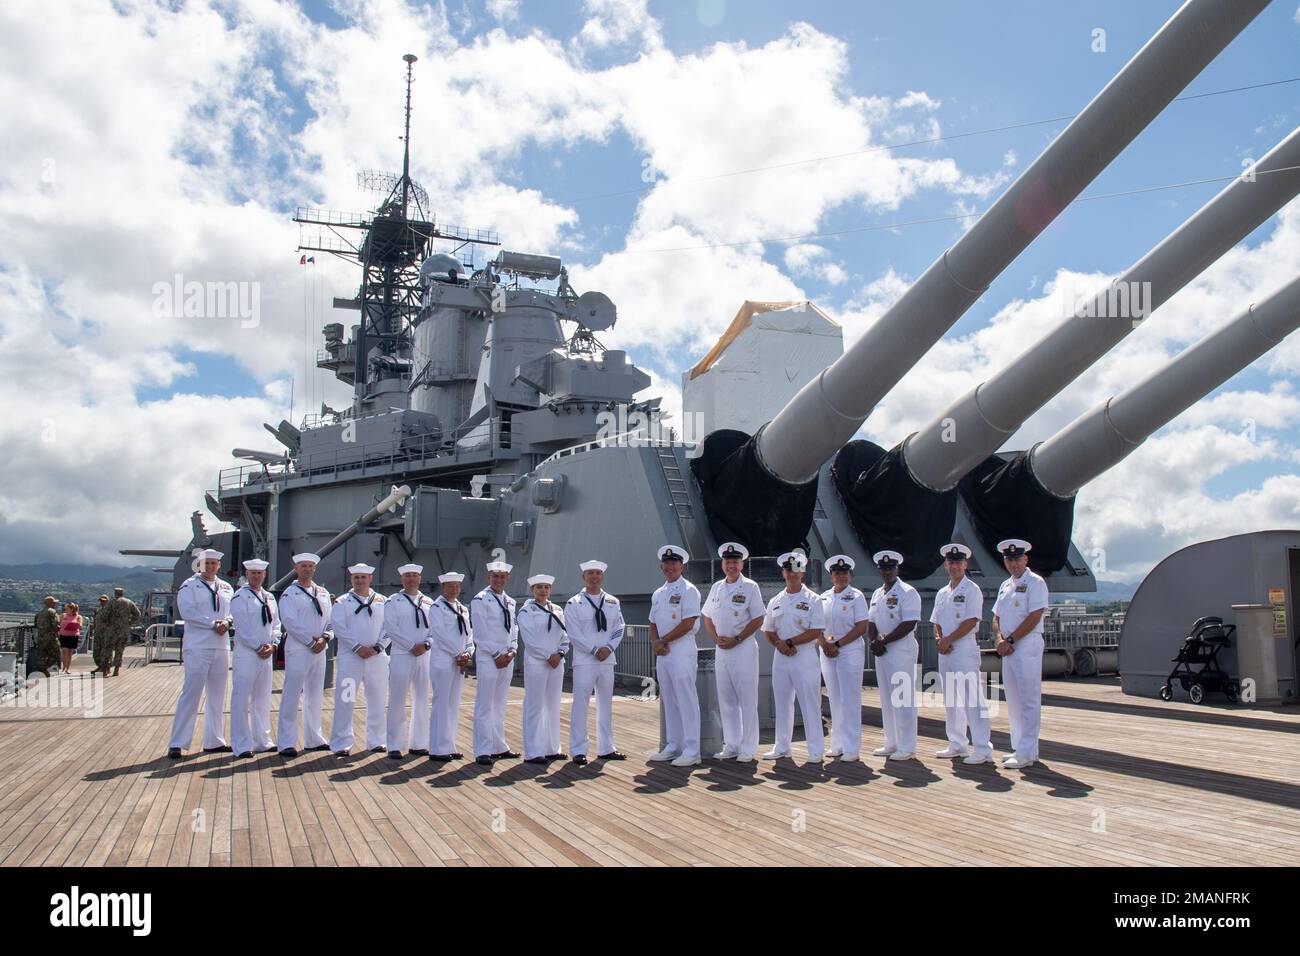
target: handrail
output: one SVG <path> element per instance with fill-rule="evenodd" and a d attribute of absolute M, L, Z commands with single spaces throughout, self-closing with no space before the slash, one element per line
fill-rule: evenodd
<path fill-rule="evenodd" d="M 561 458 L 599 447 L 619 446 L 636 447 L 684 447 L 691 450 L 699 444 L 695 442 L 652 438 L 641 431 L 621 433 L 567 447 L 554 452 L 540 463 L 539 467 Z"/>
<path fill-rule="evenodd" d="M 148 626 L 145 630 L 144 643 L 146 665 L 159 659 L 159 652 L 165 649 L 168 641 L 176 640 L 177 662 L 181 657 L 180 652 L 181 648 L 180 639 L 174 633 L 177 623 L 159 623 Z M 159 635 L 164 629 L 167 633 L 160 639 Z"/>

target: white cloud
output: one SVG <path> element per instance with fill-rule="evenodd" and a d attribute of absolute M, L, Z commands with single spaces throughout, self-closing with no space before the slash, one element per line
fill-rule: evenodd
<path fill-rule="evenodd" d="M 620 47 L 635 43 L 645 48 L 653 49 L 662 46 L 660 23 L 647 12 L 647 0 L 583 0 L 583 7 L 588 16 L 578 35 L 579 44 L 593 48 Z"/>
<path fill-rule="evenodd" d="M 504 24 L 519 21 L 521 0 L 487 0 L 487 8 L 490 15 L 497 21 Z"/>

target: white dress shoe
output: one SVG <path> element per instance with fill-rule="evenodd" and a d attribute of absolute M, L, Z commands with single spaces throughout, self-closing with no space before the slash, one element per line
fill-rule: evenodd
<path fill-rule="evenodd" d="M 887 757 L 888 760 L 898 760 L 898 761 L 914 759 L 915 755 L 913 752 L 896 752 L 890 753 Z"/>
<path fill-rule="evenodd" d="M 733 750 L 725 749 L 713 755 L 713 758 L 719 760 L 725 760 L 736 759 L 738 756 L 738 752 Z"/>
<path fill-rule="evenodd" d="M 671 765 L 677 767 L 684 767 L 693 766 L 701 764 L 701 758 L 697 756 L 692 757 L 681 755 L 671 761 Z"/>
<path fill-rule="evenodd" d="M 969 765 L 978 765 L 988 763 L 992 760 L 991 756 L 981 756 L 974 753 L 963 758 L 963 763 Z"/>
<path fill-rule="evenodd" d="M 939 758 L 953 758 L 966 756 L 969 752 L 966 748 L 959 748 L 951 745 L 946 748 L 935 753 L 935 756 Z"/>
<path fill-rule="evenodd" d="M 671 761 L 678 757 L 680 753 L 667 750 L 663 750 L 650 755 L 645 759 L 650 762 L 662 762 Z"/>
<path fill-rule="evenodd" d="M 1021 759 L 1013 755 L 1010 759 L 1004 761 L 1003 766 L 1007 769 L 1023 769 L 1031 766 L 1036 762 L 1032 759 Z"/>
<path fill-rule="evenodd" d="M 768 760 L 775 760 L 788 758 L 790 756 L 788 752 L 783 752 L 773 749 L 763 754 L 763 759 Z"/>
<path fill-rule="evenodd" d="M 834 749 L 826 751 L 825 756 L 829 758 L 839 758 L 843 756 L 843 751 L 837 749 Z"/>
<path fill-rule="evenodd" d="M 755 762 L 755 755 L 751 753 L 740 753 L 734 758 L 741 763 L 750 763 Z"/>
<path fill-rule="evenodd" d="M 884 756 L 886 757 L 896 752 L 896 748 L 886 746 L 882 746 L 872 751 L 874 756 Z"/>

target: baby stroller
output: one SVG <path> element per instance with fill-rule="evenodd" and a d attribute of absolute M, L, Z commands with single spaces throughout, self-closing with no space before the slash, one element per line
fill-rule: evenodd
<path fill-rule="evenodd" d="M 1236 625 L 1225 625 L 1220 617 L 1208 616 L 1197 619 L 1174 660 L 1175 667 L 1160 690 L 1160 698 L 1169 702 L 1173 697 L 1173 684 L 1176 679 L 1187 693 L 1193 703 L 1201 703 L 1208 691 L 1222 691 L 1230 702 L 1235 703 L 1239 700 L 1240 684 L 1219 665 L 1217 660 L 1219 653 L 1231 644 L 1231 637 L 1236 629 Z"/>

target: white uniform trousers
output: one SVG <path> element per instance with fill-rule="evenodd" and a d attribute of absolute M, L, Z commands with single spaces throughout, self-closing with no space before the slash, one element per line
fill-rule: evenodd
<path fill-rule="evenodd" d="M 230 654 L 227 648 L 183 649 L 183 685 L 176 707 L 169 748 L 187 749 L 191 744 L 202 696 L 204 705 L 203 748 L 208 750 L 226 746 L 227 742 L 222 732 L 228 671 L 230 664 Z"/>
<path fill-rule="evenodd" d="M 524 759 L 543 757 L 562 752 L 561 742 L 560 711 L 565 664 L 563 658 L 555 668 L 551 668 L 546 660 L 540 660 L 524 655 L 524 676 L 525 688 L 523 734 Z"/>
<path fill-rule="evenodd" d="M 1003 679 L 1008 709 L 1011 741 L 1015 756 L 1022 760 L 1037 760 L 1039 747 L 1042 667 L 1044 641 L 1041 635 L 1033 634 L 1015 641 L 1013 653 L 1002 658 Z"/>
<path fill-rule="evenodd" d="M 855 759 L 860 753 L 862 734 L 862 719 L 861 712 L 863 677 L 865 665 L 865 641 L 860 638 L 839 650 L 835 657 L 828 657 L 819 650 L 821 673 L 827 688 L 831 714 L 831 750 Z"/>
<path fill-rule="evenodd" d="M 427 750 L 430 730 L 430 685 L 429 664 L 431 652 L 427 651 L 418 657 L 394 649 L 389 665 L 388 695 L 387 747 L 389 751 L 405 751 L 409 742 L 413 749 Z M 408 692 L 413 698 L 409 714 L 406 705 Z"/>
<path fill-rule="evenodd" d="M 752 635 L 738 646 L 727 650 L 716 649 L 715 668 L 720 716 L 723 727 L 724 747 L 727 752 L 752 756 L 757 752 L 759 740 L 758 702 L 759 664 L 757 638 Z"/>
<path fill-rule="evenodd" d="M 590 701 L 594 692 L 596 698 L 598 755 L 616 751 L 612 729 L 612 700 L 614 680 L 614 664 L 592 664 L 574 665 L 572 687 L 573 692 L 570 719 L 570 752 L 572 756 L 587 755 L 589 746 L 588 718 Z"/>
<path fill-rule="evenodd" d="M 775 705 L 776 721 L 774 750 L 783 754 L 791 753 L 794 721 L 794 706 L 797 698 L 806 738 L 809 758 L 816 760 L 823 756 L 824 748 L 821 719 L 821 686 L 818 656 L 812 645 L 804 645 L 793 658 L 774 651 L 771 677 Z"/>
<path fill-rule="evenodd" d="M 334 752 L 350 751 L 354 742 L 353 711 L 363 687 L 366 711 L 365 728 L 365 748 L 370 749 L 385 747 L 389 658 L 382 652 L 364 660 L 351 650 L 344 650 L 335 661 L 335 684 L 334 709 L 330 746 Z"/>
<path fill-rule="evenodd" d="M 431 754 L 445 755 L 457 753 L 456 740 L 460 702 L 465 678 L 453 659 L 438 651 L 433 651 L 429 666 L 429 673 L 432 692 L 429 726 L 429 748 Z"/>
<path fill-rule="evenodd" d="M 476 658 L 476 695 L 473 714 L 473 742 L 475 756 L 488 756 L 509 751 L 504 729 L 506 707 L 515 665 L 514 659 L 505 668 L 498 668 L 486 652 Z"/>
<path fill-rule="evenodd" d="M 980 669 L 980 649 L 973 635 L 968 634 L 957 641 L 948 654 L 938 654 L 938 661 L 945 706 L 945 724 L 947 739 L 954 748 L 969 749 L 972 743 L 975 756 L 989 757 L 993 751 L 990 736 L 987 702 L 983 690 Z M 969 728 L 970 744 L 966 738 Z"/>
<path fill-rule="evenodd" d="M 242 645 L 236 645 L 233 656 L 231 704 L 231 746 L 235 753 L 264 751 L 274 747 L 270 722 L 271 694 L 273 655 L 265 659 L 259 658 L 255 651 Z"/>
<path fill-rule="evenodd" d="M 286 637 L 284 676 L 278 722 L 277 743 L 280 749 L 296 748 L 298 739 L 298 711 L 301 702 L 303 746 L 309 749 L 328 743 L 322 731 L 322 714 L 327 650 L 315 653 L 292 638 Z"/>
<path fill-rule="evenodd" d="M 673 642 L 669 655 L 655 657 L 658 691 L 663 700 L 665 727 L 666 751 L 690 758 L 700 757 L 700 711 L 697 689 L 697 653 L 692 645 L 682 646 L 682 642 L 694 642 L 694 636 L 689 634 Z"/>
<path fill-rule="evenodd" d="M 875 660 L 881 705 L 882 721 L 886 747 L 895 749 L 898 753 L 914 753 L 917 746 L 917 712 L 915 678 L 915 669 L 919 653 L 919 646 L 914 635 L 910 634 L 887 645 L 885 654 L 877 656 Z"/>

